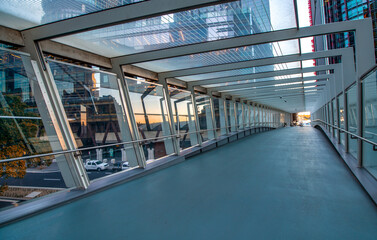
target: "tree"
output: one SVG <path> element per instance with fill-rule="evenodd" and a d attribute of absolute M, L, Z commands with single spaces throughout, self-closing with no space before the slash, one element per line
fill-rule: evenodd
<path fill-rule="evenodd" d="M 6 159 L 24 156 L 27 155 L 35 154 L 32 144 L 28 140 L 35 137 L 39 128 L 39 124 L 42 124 L 40 120 L 9 118 L 0 118 L 0 159 Z M 15 116 L 38 117 L 38 114 L 26 110 L 30 108 L 26 103 L 22 102 L 21 97 L 16 95 L 5 95 L 0 103 L 0 116 Z M 0 177 L 9 178 L 23 178 L 26 173 L 26 161 L 13 161 L 11 162 L 0 163 Z M 0 186 L 0 192 L 7 189 L 6 183 Z M 28 162 L 40 162 L 40 158 L 36 159 L 28 160 Z"/>

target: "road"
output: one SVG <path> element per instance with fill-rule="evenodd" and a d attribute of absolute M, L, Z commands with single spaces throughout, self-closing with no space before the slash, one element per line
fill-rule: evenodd
<path fill-rule="evenodd" d="M 41 187 L 63 188 L 67 188 L 63 180 L 61 173 L 58 171 L 54 172 L 27 172 L 23 179 L 12 178 L 4 179 L 4 177 L 0 177 L 0 185 L 4 184 L 6 182 L 8 185 L 15 186 Z M 90 180 L 103 177 L 114 173 L 110 170 L 106 170 L 101 172 L 93 171 L 89 171 L 88 174 Z"/>

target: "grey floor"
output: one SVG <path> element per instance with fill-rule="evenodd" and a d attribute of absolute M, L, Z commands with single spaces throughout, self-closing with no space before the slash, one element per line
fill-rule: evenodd
<path fill-rule="evenodd" d="M 170 239 L 343 239 L 377 239 L 377 208 L 367 196 L 322 134 L 317 130 L 310 127 L 281 129 L 251 136 L 192 158 L 185 162 L 153 174 L 16 223 L 0 229 L 0 239 Z"/>

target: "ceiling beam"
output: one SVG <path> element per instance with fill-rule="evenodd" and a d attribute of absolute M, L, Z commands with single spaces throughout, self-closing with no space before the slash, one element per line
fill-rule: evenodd
<path fill-rule="evenodd" d="M 66 58 L 86 63 L 104 68 L 111 69 L 112 67 L 110 59 L 84 50 L 79 49 L 63 44 L 53 41 L 50 40 L 40 41 L 40 45 L 43 52 L 64 58 Z"/>
<path fill-rule="evenodd" d="M 122 65 L 123 72 L 126 73 L 137 76 L 149 79 L 158 81 L 158 74 L 149 70 L 145 69 L 132 65 L 124 65 L 123 67 Z"/>
<path fill-rule="evenodd" d="M 260 81 L 248 83 L 237 84 L 233 84 L 226 86 L 216 87 L 212 87 L 212 88 L 208 87 L 206 88 L 212 91 L 218 91 L 216 92 L 223 91 L 235 91 L 246 88 L 256 87 L 272 85 L 281 84 L 288 84 L 294 82 L 303 81 L 303 82 L 315 80 L 328 79 L 332 79 L 333 78 L 333 74 L 324 74 L 320 75 L 312 76 L 301 78 L 302 77 L 285 79 L 280 79 L 265 81 Z"/>
<path fill-rule="evenodd" d="M 199 85 L 204 86 L 214 84 L 230 82 L 249 80 L 260 78 L 264 78 L 281 76 L 288 75 L 303 73 L 311 72 L 328 70 L 338 68 L 340 67 L 340 64 L 333 64 L 329 65 L 323 65 L 314 67 L 289 69 L 285 70 L 265 72 L 252 74 L 247 74 L 235 76 L 227 77 L 214 78 L 210 79 L 196 81 L 192 81 L 188 82 L 188 86 L 195 86 Z"/>
<path fill-rule="evenodd" d="M 304 90 L 302 90 L 296 89 L 298 90 L 284 91 L 286 92 L 279 94 L 281 95 L 272 95 L 268 94 L 255 96 L 247 96 L 243 97 L 244 99 L 252 101 L 257 101 L 263 99 L 273 98 L 276 97 L 280 97 L 280 96 L 284 98 L 285 97 L 290 94 L 295 93 L 295 94 L 300 93 L 305 94 Z M 319 89 L 319 91 L 323 90 L 324 89 Z M 312 93 L 311 91 L 310 93 Z"/>
<path fill-rule="evenodd" d="M 45 40 L 40 42 L 41 49 L 45 53 L 50 54 L 64 58 L 86 63 L 100 67 L 108 69 L 112 67 L 110 59 L 106 57 L 83 50 L 69 46 L 64 44 L 49 40 Z M 23 37 L 20 31 L 9 28 L 0 25 L 0 42 L 6 44 L 12 45 L 21 48 L 25 46 Z"/>
<path fill-rule="evenodd" d="M 21 33 L 17 30 L 16 30 L 2 26 L 0 26 L 0 42 L 6 44 L 18 46 L 24 46 L 24 41 Z"/>
<path fill-rule="evenodd" d="M 163 78 L 167 78 L 187 76 L 224 71 L 239 69 L 247 68 L 264 66 L 276 64 L 307 60 L 323 58 L 337 56 L 341 56 L 349 52 L 353 53 L 353 48 L 341 48 L 339 49 L 335 49 L 324 51 L 305 53 L 301 55 L 299 54 L 295 54 L 282 56 L 278 56 L 269 58 L 256 59 L 238 62 L 214 65 L 201 67 L 178 70 L 171 71 L 159 73 L 159 76 Z"/>
<path fill-rule="evenodd" d="M 304 86 L 302 86 L 302 83 L 298 83 L 293 85 L 275 86 L 269 86 L 261 88 L 254 89 L 250 89 L 242 90 L 235 92 L 231 92 L 232 95 L 237 96 L 251 95 L 251 94 L 263 92 L 264 93 L 278 93 L 280 92 L 275 90 L 282 90 L 289 89 L 293 88 L 298 89 L 298 88 L 305 89 L 305 87 L 318 86 L 324 86 L 324 83 L 318 82 L 314 83 L 307 84 Z M 226 94 L 230 93 L 228 92 L 222 92 L 220 93 Z"/>
<path fill-rule="evenodd" d="M 310 90 L 318 88 L 324 88 L 323 84 L 310 84 L 310 85 L 306 87 L 312 86 L 316 86 L 315 87 L 308 89 L 303 88 L 305 87 L 299 86 L 290 86 L 272 87 L 265 89 L 260 89 L 252 91 L 246 91 L 242 93 L 237 93 L 231 95 L 233 96 L 243 98 L 254 96 L 256 97 L 260 95 L 271 95 L 280 96 L 280 94 L 284 94 L 286 92 L 291 91 L 306 90 Z M 226 93 L 221 93 L 226 96 L 228 94 Z"/>

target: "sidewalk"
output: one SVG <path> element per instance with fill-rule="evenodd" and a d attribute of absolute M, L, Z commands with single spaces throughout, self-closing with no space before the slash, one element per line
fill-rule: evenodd
<path fill-rule="evenodd" d="M 59 168 L 56 162 L 52 162 L 50 166 L 46 167 L 41 169 L 40 167 L 31 168 L 27 168 L 26 171 L 28 173 L 47 173 L 60 172 Z"/>

